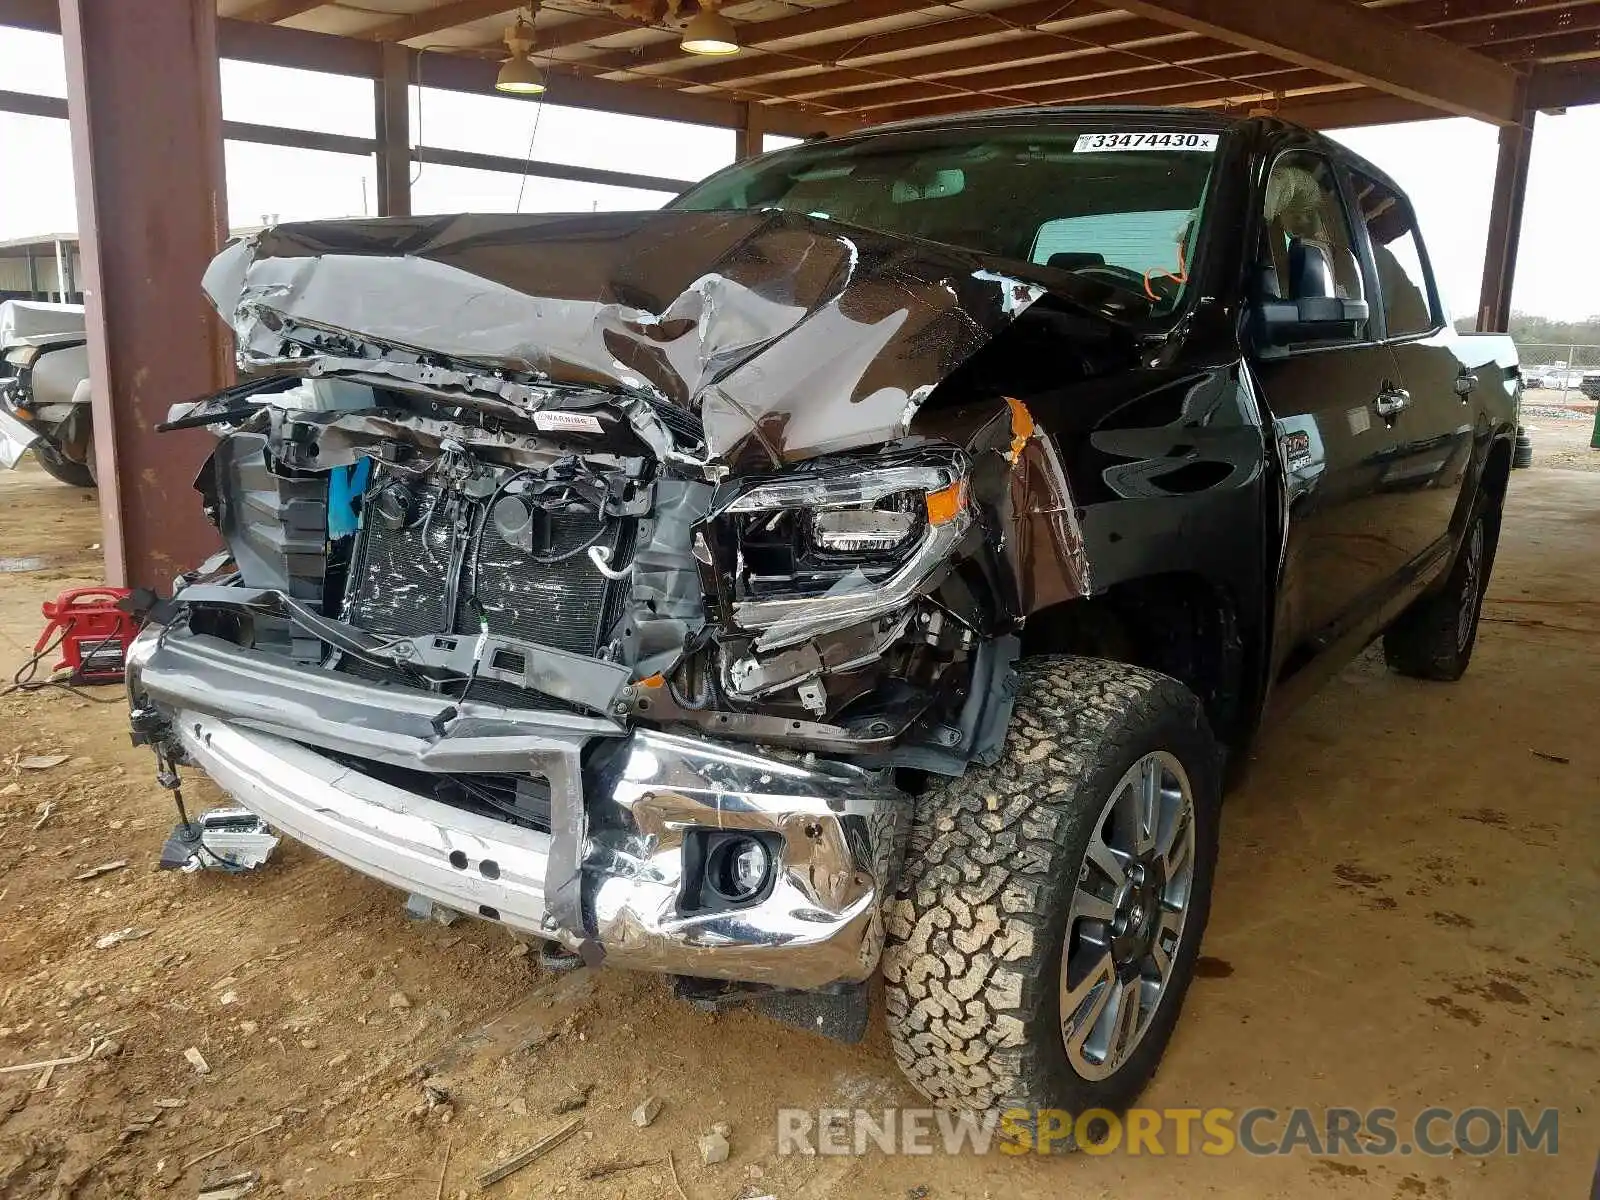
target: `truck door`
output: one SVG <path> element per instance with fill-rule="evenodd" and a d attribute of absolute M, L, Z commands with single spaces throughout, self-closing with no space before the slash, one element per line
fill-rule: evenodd
<path fill-rule="evenodd" d="M 1398 435 L 1382 413 L 1399 401 L 1398 368 L 1372 325 L 1362 323 L 1333 338 L 1258 348 L 1252 366 L 1266 406 L 1275 421 L 1277 446 L 1288 487 L 1288 527 L 1275 642 L 1279 660 L 1306 653 L 1371 619 L 1409 550 L 1394 535 L 1396 499 L 1382 484 L 1397 452 Z M 1263 238 L 1259 293 L 1269 299 L 1296 300 L 1315 283 L 1295 278 L 1310 245 L 1332 269 L 1332 283 L 1340 299 L 1363 300 L 1370 291 L 1341 188 L 1331 161 L 1319 152 L 1294 149 L 1279 155 L 1272 166 L 1263 198 Z"/>
<path fill-rule="evenodd" d="M 1377 298 L 1386 345 L 1396 361 L 1404 406 L 1392 420 L 1397 439 L 1393 459 L 1383 472 L 1382 486 L 1391 493 L 1396 517 L 1395 534 L 1403 543 L 1407 562 L 1418 560 L 1445 545 L 1473 449 L 1472 394 L 1479 381 L 1455 353 L 1455 332 L 1449 328 L 1410 205 L 1394 188 L 1355 169 L 1349 173 L 1353 202 L 1370 246 Z"/>

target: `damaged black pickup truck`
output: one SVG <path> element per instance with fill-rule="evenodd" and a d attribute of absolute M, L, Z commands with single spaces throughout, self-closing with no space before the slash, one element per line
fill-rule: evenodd
<path fill-rule="evenodd" d="M 1454 680 L 1471 655 L 1509 472 L 1518 374 L 1508 339 L 1460 337 L 1448 326 L 1409 203 L 1392 181 L 1333 142 L 1277 122 L 1180 111 L 1055 109 L 904 125 L 804 144 L 729 168 L 654 214 L 471 216 L 278 225 L 224 250 L 204 284 L 235 333 L 245 383 L 175 411 L 174 426 L 211 426 L 221 439 L 198 484 L 227 551 L 183 579 L 134 647 L 129 674 L 135 725 L 168 772 L 192 764 L 276 828 L 427 903 L 500 922 L 585 962 L 664 972 L 702 1003 L 752 1002 L 827 1033 L 860 1036 L 868 981 L 881 967 L 898 1061 L 927 1096 L 965 1107 L 1126 1105 L 1153 1072 L 1176 1021 L 1209 910 L 1223 780 L 1263 723 L 1380 635 L 1396 671 Z"/>

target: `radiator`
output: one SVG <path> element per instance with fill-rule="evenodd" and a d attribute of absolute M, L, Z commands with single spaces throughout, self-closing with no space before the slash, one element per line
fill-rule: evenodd
<path fill-rule="evenodd" d="M 601 652 L 626 600 L 627 581 L 609 581 L 595 568 L 584 548 L 591 542 L 608 550 L 614 564 L 630 560 L 636 520 L 609 519 L 601 531 L 594 513 L 552 515 L 548 547 L 532 554 L 505 541 L 488 515 L 486 502 L 469 502 L 465 519 L 453 520 L 436 484 L 405 485 L 411 498 L 410 521 L 398 525 L 365 513 L 354 551 L 344 615 L 349 623 L 378 635 L 412 637 L 444 632 L 476 634 L 480 607 L 492 633 L 591 656 Z M 539 703 L 535 697 L 511 686 L 484 681 L 473 688 L 474 697 L 508 703 L 520 695 L 522 703 Z M 392 479 L 375 481 L 374 488 L 397 486 Z"/>

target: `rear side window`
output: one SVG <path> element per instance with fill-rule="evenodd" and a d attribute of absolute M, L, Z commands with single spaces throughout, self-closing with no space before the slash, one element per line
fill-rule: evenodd
<path fill-rule="evenodd" d="M 1358 172 L 1351 172 L 1359 217 L 1366 225 L 1373 252 L 1379 292 L 1389 338 L 1429 333 L 1443 323 L 1437 319 L 1434 291 L 1420 236 L 1409 204 L 1391 188 Z"/>

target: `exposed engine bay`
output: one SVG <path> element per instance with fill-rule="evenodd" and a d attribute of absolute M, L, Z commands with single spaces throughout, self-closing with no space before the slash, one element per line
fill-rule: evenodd
<path fill-rule="evenodd" d="M 648 408 L 642 432 L 618 417 L 606 396 L 587 409 L 557 409 L 561 431 L 490 429 L 429 397 L 350 382 L 285 380 L 270 394 L 250 384 L 178 418 L 188 424 L 226 413 L 234 418 L 201 482 L 207 506 L 229 543 L 229 579 L 206 578 L 182 593 L 193 629 L 372 681 L 425 690 L 449 699 L 534 709 L 556 704 L 596 715 L 697 728 L 730 738 L 838 752 L 881 753 L 921 722 L 933 748 L 947 745 L 968 697 L 974 647 L 1001 617 L 952 571 L 976 520 L 968 451 L 922 439 L 869 456 L 828 456 L 786 472 L 727 480 L 688 464 L 702 449 L 683 415 L 672 430 Z M 314 408 L 326 396 L 360 408 L 333 412 Z"/>

